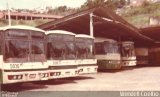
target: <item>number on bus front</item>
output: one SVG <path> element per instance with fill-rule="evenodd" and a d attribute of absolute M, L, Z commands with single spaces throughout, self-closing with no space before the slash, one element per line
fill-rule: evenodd
<path fill-rule="evenodd" d="M 12 69 L 15 68 L 20 68 L 20 65 L 22 64 L 10 64 L 10 66 Z"/>

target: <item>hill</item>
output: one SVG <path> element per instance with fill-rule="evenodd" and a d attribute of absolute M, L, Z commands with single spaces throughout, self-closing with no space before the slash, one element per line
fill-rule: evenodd
<path fill-rule="evenodd" d="M 149 24 L 149 18 L 152 17 L 160 17 L 160 3 L 151 3 L 153 4 L 148 4 L 137 7 L 131 8 L 124 8 L 124 10 L 121 16 L 129 22 L 134 25 L 138 27 L 142 27 L 150 25 Z"/>

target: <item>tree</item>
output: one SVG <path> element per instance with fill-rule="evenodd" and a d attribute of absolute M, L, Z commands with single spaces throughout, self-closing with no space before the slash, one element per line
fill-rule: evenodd
<path fill-rule="evenodd" d="M 81 7 L 82 9 L 87 8 L 89 8 L 101 5 L 105 3 L 107 1 L 105 0 L 87 0 Z"/>
<path fill-rule="evenodd" d="M 132 2 L 130 0 L 127 0 L 127 5 L 128 5 Z"/>
<path fill-rule="evenodd" d="M 142 6 L 145 7 L 151 4 L 147 1 L 143 1 Z"/>
<path fill-rule="evenodd" d="M 126 0 L 120 0 L 120 4 L 123 6 L 126 5 Z"/>
<path fill-rule="evenodd" d="M 56 10 L 60 12 L 65 12 L 67 10 L 67 6 L 61 6 L 55 9 Z"/>
<path fill-rule="evenodd" d="M 57 14 L 65 12 L 68 10 L 67 6 L 60 6 L 54 9 L 51 9 L 53 8 L 48 9 L 48 14 Z"/>
<path fill-rule="evenodd" d="M 87 0 L 81 7 L 81 9 L 85 9 L 97 6 L 105 5 L 114 10 L 120 6 L 120 0 Z M 126 0 L 122 0 L 121 3 L 124 4 L 126 3 L 124 1 Z"/>

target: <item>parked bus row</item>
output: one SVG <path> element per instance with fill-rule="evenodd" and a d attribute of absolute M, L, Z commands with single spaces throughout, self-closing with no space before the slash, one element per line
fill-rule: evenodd
<path fill-rule="evenodd" d="M 95 50 L 96 54 L 95 55 L 97 60 L 98 68 L 98 69 L 102 70 L 107 69 L 121 69 L 121 67 L 126 66 L 135 66 L 136 64 L 136 59 L 134 47 L 134 42 L 129 41 L 121 42 L 116 41 L 111 39 L 103 38 L 96 38 L 95 41 Z"/>
<path fill-rule="evenodd" d="M 52 79 L 60 78 L 73 77 L 80 75 L 78 74 L 92 73 L 96 73 L 97 71 L 97 61 L 94 56 L 94 38 L 86 35 L 77 35 L 73 33 L 66 31 L 57 30 L 49 31 L 45 31 L 37 28 L 25 26 L 9 26 L 1 28 L 0 29 L 0 64 L 0 83 L 3 84 L 15 83 L 33 81 L 38 81 Z"/>
<path fill-rule="evenodd" d="M 17 83 L 33 81 L 37 81 L 53 79 L 71 77 L 75 77 L 81 74 L 92 73 L 96 73 L 98 69 L 119 69 L 123 66 L 136 66 L 136 58 L 135 54 L 134 43 L 129 41 L 125 42 L 118 42 L 114 40 L 110 39 L 102 38 L 95 38 L 88 35 L 80 34 L 75 34 L 71 32 L 60 30 L 45 31 L 37 28 L 25 26 L 9 26 L 0 28 L 0 83 L 3 84 Z"/>

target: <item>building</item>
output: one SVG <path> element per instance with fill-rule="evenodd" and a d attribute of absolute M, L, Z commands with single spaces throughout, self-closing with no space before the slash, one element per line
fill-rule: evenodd
<path fill-rule="evenodd" d="M 156 16 L 157 17 L 150 17 L 149 20 L 149 24 L 152 25 L 160 25 L 160 17 Z"/>
<path fill-rule="evenodd" d="M 12 12 L 10 13 L 11 19 L 20 20 L 29 20 L 40 19 L 44 20 L 42 19 L 54 19 L 52 20 L 62 18 L 62 16 L 55 15 L 43 14 L 37 14 L 26 12 L 19 12 L 21 13 L 17 12 Z M 0 19 L 4 18 L 2 19 L 8 19 L 8 13 L 6 12 L 0 12 Z"/>

